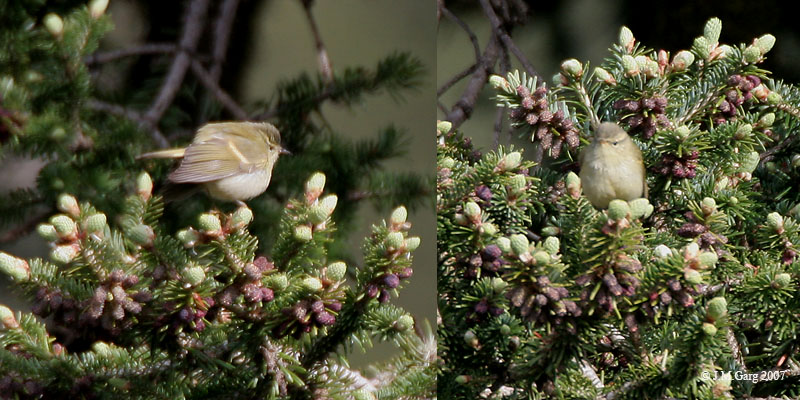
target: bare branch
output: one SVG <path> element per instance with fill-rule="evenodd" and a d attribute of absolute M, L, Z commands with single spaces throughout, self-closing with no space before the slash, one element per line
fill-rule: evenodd
<path fill-rule="evenodd" d="M 448 9 L 443 5 L 440 8 L 441 13 L 446 17 L 461 27 L 465 32 L 468 36 L 472 44 L 474 52 L 476 63 L 480 60 L 481 55 L 479 43 L 477 37 L 467 24 L 465 23 Z"/>
<path fill-rule="evenodd" d="M 164 148 L 169 146 L 169 142 L 156 126 L 146 119 L 142 114 L 135 110 L 130 109 L 123 106 L 108 103 L 95 99 L 89 99 L 86 104 L 90 108 L 97 111 L 108 112 L 108 113 L 124 117 L 139 124 L 140 127 L 150 132 L 152 138 L 160 148 Z"/>
<path fill-rule="evenodd" d="M 211 76 L 210 72 L 206 71 L 200 63 L 201 62 L 194 60 L 191 64 L 191 69 L 195 75 L 200 81 L 226 109 L 238 119 L 241 120 L 248 120 L 248 113 L 242 109 L 218 84 L 216 80 Z"/>
<path fill-rule="evenodd" d="M 155 100 L 148 111 L 144 114 L 144 119 L 154 126 L 156 126 L 166 110 L 174 99 L 183 81 L 185 74 L 191 63 L 191 55 L 196 49 L 203 30 L 205 20 L 209 5 L 209 0 L 193 0 L 189 6 L 186 20 L 179 44 L 179 48 L 168 73 Z"/>
<path fill-rule="evenodd" d="M 102 64 L 122 58 L 139 55 L 154 54 L 165 54 L 174 53 L 178 47 L 172 43 L 152 43 L 148 44 L 144 44 L 121 49 L 112 50 L 104 52 L 100 52 L 92 54 L 84 58 L 84 62 L 88 65 Z"/>
<path fill-rule="evenodd" d="M 212 53 L 212 62 L 211 66 L 208 70 L 210 76 L 214 82 L 219 82 L 220 77 L 224 60 L 227 53 L 233 23 L 240 0 L 225 0 L 220 4 L 219 13 L 214 25 L 214 39 Z"/>
<path fill-rule="evenodd" d="M 332 82 L 333 78 L 333 69 L 325 46 L 323 42 L 315 20 L 311 12 L 311 6 L 312 0 L 305 0 L 301 1 L 307 19 L 313 35 L 317 52 L 318 62 L 321 74 L 326 83 Z"/>
<path fill-rule="evenodd" d="M 478 98 L 479 93 L 487 81 L 488 74 L 496 62 L 500 54 L 501 47 L 495 35 L 493 34 L 481 57 L 479 62 L 459 101 L 453 107 L 447 115 L 446 120 L 450 121 L 454 127 L 458 127 L 469 117 Z"/>
<path fill-rule="evenodd" d="M 515 57 L 519 60 L 523 67 L 530 76 L 534 76 L 542 78 L 536 71 L 532 65 L 511 38 L 505 30 L 501 21 L 494 11 L 488 0 L 480 0 L 482 8 L 492 24 L 493 30 L 500 39 L 505 47 L 513 53 Z"/>

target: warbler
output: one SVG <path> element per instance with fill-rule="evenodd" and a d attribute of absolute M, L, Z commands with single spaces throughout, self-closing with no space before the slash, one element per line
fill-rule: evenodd
<path fill-rule="evenodd" d="M 592 142 L 581 154 L 580 158 L 581 168 L 580 173 L 581 183 L 585 195 L 594 206 L 600 208 L 607 208 L 610 201 L 614 199 L 631 200 L 642 197 L 647 197 L 647 187 L 645 177 L 645 171 L 641 151 L 625 131 L 615 123 L 605 122 L 599 126 Z"/>
<path fill-rule="evenodd" d="M 290 153 L 281 146 L 280 132 L 272 125 L 265 122 L 217 122 L 207 124 L 198 129 L 191 144 L 185 148 L 166 149 L 142 154 L 138 159 L 159 158 L 182 159 L 179 167 L 168 175 L 169 181 L 176 184 L 200 184 L 212 198 L 240 203 L 263 193 L 269 185 L 273 168 L 280 154 Z"/>

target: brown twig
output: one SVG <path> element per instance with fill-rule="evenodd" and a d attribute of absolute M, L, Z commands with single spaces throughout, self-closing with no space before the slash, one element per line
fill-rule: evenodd
<path fill-rule="evenodd" d="M 104 52 L 100 52 L 92 54 L 84 58 L 84 62 L 88 65 L 102 64 L 122 58 L 139 55 L 154 54 L 167 54 L 175 52 L 178 47 L 173 43 L 152 43 L 148 44 L 144 44 L 121 49 L 112 50 Z"/>
<path fill-rule="evenodd" d="M 248 120 L 248 113 L 237 104 L 218 84 L 216 80 L 212 77 L 210 72 L 205 70 L 199 61 L 194 60 L 190 65 L 193 73 L 199 80 L 219 102 L 221 104 L 236 118 L 240 120 Z"/>
<path fill-rule="evenodd" d="M 506 49 L 510 50 L 519 61 L 530 77 L 537 77 L 542 78 L 517 46 L 503 27 L 503 23 L 494 11 L 494 10 L 487 0 L 479 0 L 485 14 L 489 19 L 495 35 L 499 37 Z"/>
<path fill-rule="evenodd" d="M 205 20 L 209 5 L 209 0 L 192 0 L 189 6 L 186 19 L 179 43 L 178 50 L 159 92 L 155 100 L 149 109 L 144 115 L 144 119 L 154 126 L 156 126 L 166 110 L 174 99 L 183 81 L 185 75 L 192 61 L 191 55 L 196 49 L 203 30 Z"/>
<path fill-rule="evenodd" d="M 479 93 L 487 81 L 489 72 L 496 62 L 500 54 L 501 47 L 496 36 L 493 33 L 476 67 L 459 101 L 453 107 L 447 115 L 445 119 L 451 122 L 454 127 L 458 127 L 469 117 L 478 98 Z"/>
<path fill-rule="evenodd" d="M 471 42 L 473 47 L 476 63 L 480 60 L 481 54 L 479 43 L 477 37 L 467 24 L 465 23 L 448 9 L 443 5 L 440 8 L 441 13 L 450 20 L 455 23 L 465 31 Z"/>
<path fill-rule="evenodd" d="M 437 91 L 437 97 L 439 97 L 453 86 L 457 82 L 473 73 L 478 67 L 478 63 L 471 65 L 465 69 L 455 75 L 450 79 L 442 85 L 440 87 Z"/>
<path fill-rule="evenodd" d="M 301 2 L 307 19 L 313 35 L 317 52 L 318 61 L 321 75 L 326 83 L 329 83 L 333 81 L 333 69 L 326 49 L 314 18 L 311 11 L 311 5 L 314 0 L 303 0 Z"/>

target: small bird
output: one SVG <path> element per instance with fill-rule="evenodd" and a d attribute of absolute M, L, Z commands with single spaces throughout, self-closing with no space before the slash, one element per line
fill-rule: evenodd
<path fill-rule="evenodd" d="M 624 130 L 616 124 L 611 122 L 604 122 L 599 126 L 592 142 L 581 154 L 580 158 L 581 166 L 580 174 L 581 182 L 585 195 L 594 206 L 600 208 L 607 208 L 611 200 L 620 199 L 628 201 L 642 197 L 647 197 L 647 187 L 645 177 L 645 171 L 641 151 Z"/>
<path fill-rule="evenodd" d="M 192 142 L 188 147 L 162 150 L 142 154 L 138 159 L 161 158 L 182 159 L 179 167 L 168 176 L 169 181 L 176 184 L 200 184 L 211 197 L 226 201 L 233 201 L 243 205 L 242 200 L 248 200 L 263 193 L 269 185 L 273 168 L 279 156 L 290 153 L 281 147 L 280 132 L 272 125 L 265 122 L 219 122 L 207 124 L 199 128 Z"/>

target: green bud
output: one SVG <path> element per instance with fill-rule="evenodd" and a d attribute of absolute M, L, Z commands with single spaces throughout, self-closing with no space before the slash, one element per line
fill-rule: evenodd
<path fill-rule="evenodd" d="M 64 26 L 63 21 L 60 16 L 54 13 L 49 13 L 43 18 L 43 23 L 46 29 L 55 37 L 60 39 L 63 34 L 63 30 Z"/>
<path fill-rule="evenodd" d="M 537 265 L 545 265 L 551 262 L 551 256 L 545 251 L 536 251 L 533 256 L 534 261 L 536 266 Z"/>
<path fill-rule="evenodd" d="M 340 261 L 338 261 L 328 265 L 326 269 L 326 277 L 333 281 L 339 281 L 343 280 L 347 271 L 347 267 L 345 263 Z"/>
<path fill-rule="evenodd" d="M 527 185 L 527 181 L 525 176 L 521 174 L 515 174 L 511 179 L 510 185 L 513 192 L 516 193 L 522 193 L 525 189 Z"/>
<path fill-rule="evenodd" d="M 544 236 L 555 236 L 560 234 L 560 228 L 559 228 L 555 226 L 547 226 L 543 228 L 542 227 L 541 234 Z"/>
<path fill-rule="evenodd" d="M 353 399 L 356 400 L 376 400 L 376 396 L 371 392 L 364 388 L 357 390 L 353 392 Z"/>
<path fill-rule="evenodd" d="M 479 341 L 476 334 L 472 330 L 468 330 L 464 333 L 463 338 L 464 340 L 467 345 L 474 348 L 478 346 L 479 346 Z"/>
<path fill-rule="evenodd" d="M 406 207 L 401 206 L 393 210 L 390 217 L 390 223 L 394 225 L 400 225 L 406 222 L 408 213 Z"/>
<path fill-rule="evenodd" d="M 312 228 L 307 225 L 299 225 L 294 228 L 294 238 L 299 241 L 304 242 L 308 242 L 313 239 L 313 235 Z"/>
<path fill-rule="evenodd" d="M 767 226 L 776 231 L 782 231 L 784 225 L 783 218 L 780 214 L 776 212 L 768 213 L 767 220 Z"/>
<path fill-rule="evenodd" d="M 309 208 L 308 220 L 311 224 L 316 225 L 320 224 L 326 221 L 329 215 L 325 209 L 319 204 L 316 204 Z"/>
<path fill-rule="evenodd" d="M 761 127 L 771 127 L 773 124 L 775 120 L 776 116 L 774 113 L 768 113 L 764 115 L 759 119 L 758 124 Z"/>
<path fill-rule="evenodd" d="M 52 224 L 43 224 L 45 223 L 37 225 L 37 233 L 44 239 L 49 242 L 57 241 L 59 238 L 58 234 L 55 228 Z"/>
<path fill-rule="evenodd" d="M 693 285 L 701 284 L 702 282 L 702 276 L 700 272 L 696 270 L 692 269 L 689 269 L 685 271 L 684 276 L 685 280 L 689 283 Z"/>
<path fill-rule="evenodd" d="M 409 314 L 404 314 L 395 321 L 394 326 L 395 329 L 400 332 L 406 332 L 413 328 L 414 324 L 413 316 L 412 318 Z"/>
<path fill-rule="evenodd" d="M 707 267 L 714 267 L 718 261 L 718 257 L 715 251 L 703 251 L 698 256 L 698 261 L 702 266 Z"/>
<path fill-rule="evenodd" d="M 730 196 L 729 203 L 732 205 L 737 205 L 739 202 L 738 198 L 734 196 L 732 196 L 731 198 Z"/>
<path fill-rule="evenodd" d="M 522 234 L 513 234 L 510 238 L 511 249 L 513 253 L 518 256 L 524 254 L 528 252 L 529 242 L 526 236 Z"/>
<path fill-rule="evenodd" d="M 583 73 L 583 66 L 578 60 L 573 58 L 574 59 L 569 59 L 562 62 L 561 66 L 561 70 L 565 75 L 570 76 L 576 78 L 580 78 Z"/>
<path fill-rule="evenodd" d="M 469 383 L 471 379 L 470 378 L 468 375 L 460 375 L 455 378 L 455 382 L 460 385 L 463 385 Z"/>
<path fill-rule="evenodd" d="M 699 54 L 701 58 L 706 59 L 710 56 L 710 44 L 707 38 L 701 36 L 694 39 L 692 48 Z"/>
<path fill-rule="evenodd" d="M 796 219 L 800 219 L 800 203 L 798 203 L 790 210 L 789 215 L 795 218 Z"/>
<path fill-rule="evenodd" d="M 452 123 L 449 121 L 443 120 L 445 121 L 437 121 L 437 131 L 441 134 L 446 134 L 451 131 L 452 127 Z"/>
<path fill-rule="evenodd" d="M 710 318 L 715 321 L 718 320 L 727 314 L 727 300 L 723 297 L 715 297 L 708 302 L 707 309 L 707 313 Z"/>
<path fill-rule="evenodd" d="M 507 171 L 515 169 L 521 164 L 521 153 L 516 151 L 507 154 L 498 162 L 497 168 L 503 171 Z"/>
<path fill-rule="evenodd" d="M 690 134 L 691 132 L 688 126 L 682 125 L 675 130 L 675 133 L 679 140 L 685 140 Z"/>
<path fill-rule="evenodd" d="M 694 54 L 686 50 L 681 50 L 674 56 L 671 65 L 672 70 L 678 72 L 682 72 L 689 68 L 693 63 L 695 59 Z"/>
<path fill-rule="evenodd" d="M 110 357 L 112 354 L 112 346 L 114 346 L 101 341 L 97 341 L 92 344 L 92 351 L 96 353 L 99 356 L 104 357 Z"/>
<path fill-rule="evenodd" d="M 480 232 L 484 235 L 488 236 L 492 236 L 496 234 L 498 230 L 496 226 L 492 223 L 487 222 L 480 225 Z"/>
<path fill-rule="evenodd" d="M 77 245 L 67 244 L 58 246 L 51 250 L 50 254 L 50 258 L 55 262 L 61 264 L 67 264 L 73 260 L 79 253 L 80 249 Z"/>
<path fill-rule="evenodd" d="M 727 45 L 720 45 L 717 49 L 719 52 L 719 57 L 720 59 L 725 58 L 732 54 L 733 49 L 731 46 Z"/>
<path fill-rule="evenodd" d="M 511 333 L 511 329 L 507 324 L 503 324 L 500 328 L 500 333 L 504 336 L 506 336 L 510 334 Z"/>
<path fill-rule="evenodd" d="M 501 76 L 497 75 L 491 75 L 489 78 L 489 82 L 491 86 L 495 89 L 504 91 L 511 94 L 515 92 L 514 88 L 511 85 L 506 79 Z M 447 132 L 442 132 L 445 133 Z"/>
<path fill-rule="evenodd" d="M 565 182 L 567 188 L 577 188 L 577 190 L 580 190 L 581 185 L 581 181 L 579 176 L 573 172 L 569 172 L 566 177 Z"/>
<path fill-rule="evenodd" d="M 155 235 L 154 231 L 150 226 L 143 224 L 137 224 L 127 229 L 125 233 L 128 238 L 133 242 L 139 245 L 146 246 L 152 245 Z"/>
<path fill-rule="evenodd" d="M 545 239 L 543 246 L 546 251 L 551 255 L 555 255 L 559 252 L 560 246 L 560 242 L 559 238 L 554 236 L 550 236 Z"/>
<path fill-rule="evenodd" d="M 503 280 L 504 279 L 497 277 L 495 277 L 491 279 L 491 285 L 492 289 L 495 294 L 499 294 L 503 292 L 508 285 L 508 283 Z"/>
<path fill-rule="evenodd" d="M 15 281 L 20 282 L 28 281 L 30 277 L 30 269 L 27 261 L 13 256 L 4 252 L 0 252 L 0 271 L 14 279 Z"/>
<path fill-rule="evenodd" d="M 306 183 L 305 188 L 305 192 L 310 195 L 315 199 L 321 194 L 324 188 L 326 181 L 326 176 L 321 172 L 315 172 L 309 179 Z"/>
<path fill-rule="evenodd" d="M 701 204 L 701 208 L 703 213 L 707 216 L 712 214 L 717 211 L 717 205 L 715 199 L 709 197 L 705 197 L 702 201 Z"/>
<path fill-rule="evenodd" d="M 322 289 L 323 285 L 319 278 L 311 276 L 305 278 L 301 281 L 300 286 L 306 290 L 312 292 L 316 292 Z"/>
<path fill-rule="evenodd" d="M 656 256 L 662 259 L 666 258 L 672 255 L 672 252 L 670 248 L 663 244 L 660 244 L 654 249 Z"/>
<path fill-rule="evenodd" d="M 246 206 L 240 206 L 233 214 L 231 218 L 231 223 L 233 227 L 243 228 L 250 224 L 253 219 L 253 213 L 251 209 Z"/>
<path fill-rule="evenodd" d="M 55 141 L 60 141 L 67 137 L 67 132 L 63 127 L 59 126 L 56 126 L 50 133 L 49 137 Z"/>
<path fill-rule="evenodd" d="M 496 244 L 500 249 L 503 253 L 509 253 L 512 251 L 511 246 L 511 241 L 506 237 L 501 237 L 496 240 Z"/>
<path fill-rule="evenodd" d="M 712 337 L 716 335 L 717 331 L 717 327 L 713 324 L 708 322 L 704 322 L 702 325 L 702 329 L 704 333 L 708 336 Z"/>
<path fill-rule="evenodd" d="M 741 124 L 737 129 L 733 137 L 739 140 L 750 137 L 752 130 L 752 125 L 748 124 Z"/>
<path fill-rule="evenodd" d="M 338 201 L 338 196 L 334 194 L 330 194 L 320 199 L 317 205 L 321 207 L 328 216 L 332 215 L 337 205 Z"/>
<path fill-rule="evenodd" d="M 19 324 L 16 319 L 12 310 L 4 305 L 0 304 L 0 331 L 8 329 L 15 329 L 19 328 Z"/>
<path fill-rule="evenodd" d="M 770 34 L 766 34 L 762 36 L 755 40 L 755 45 L 759 50 L 762 56 L 763 55 L 770 51 L 776 42 L 776 38 Z"/>
<path fill-rule="evenodd" d="M 75 233 L 77 229 L 75 222 L 68 216 L 64 215 L 56 215 L 51 217 L 49 222 L 54 226 L 57 232 L 60 237 L 64 237 L 69 235 Z"/>
<path fill-rule="evenodd" d="M 755 45 L 750 45 L 743 51 L 743 56 L 745 63 L 749 64 L 753 64 L 758 62 L 761 58 L 761 52 Z"/>
<path fill-rule="evenodd" d="M 188 248 L 193 247 L 200 238 L 199 233 L 195 230 L 191 228 L 187 228 L 189 229 L 184 229 L 177 232 L 176 237 L 183 243 L 184 247 Z"/>
<path fill-rule="evenodd" d="M 629 204 L 631 217 L 632 219 L 647 218 L 653 213 L 654 207 L 649 203 L 648 199 L 644 198 L 640 198 L 629 201 Z"/>
<path fill-rule="evenodd" d="M 625 72 L 625 75 L 629 77 L 634 76 L 639 74 L 639 68 L 637 63 L 633 56 L 627 54 L 622 56 L 622 62 L 623 68 Z"/>
<path fill-rule="evenodd" d="M 202 231 L 207 232 L 218 232 L 222 229 L 220 220 L 218 216 L 214 214 L 206 213 L 202 213 L 198 218 L 198 226 Z"/>
<path fill-rule="evenodd" d="M 267 276 L 264 280 L 267 286 L 272 289 L 277 291 L 281 291 L 286 289 L 289 285 L 289 281 L 287 277 L 284 273 L 275 273 Z"/>
<path fill-rule="evenodd" d="M 800 168 L 800 154 L 793 154 L 791 158 L 791 164 L 793 168 Z"/>
<path fill-rule="evenodd" d="M 715 191 L 719 191 L 724 189 L 728 187 L 729 182 L 729 178 L 725 176 L 724 176 L 720 178 L 720 179 L 715 185 Z"/>
<path fill-rule="evenodd" d="M 481 216 L 481 210 L 478 204 L 472 201 L 470 201 L 465 204 L 464 209 L 464 214 L 468 217 L 473 220 L 479 220 Z"/>
<path fill-rule="evenodd" d="M 609 72 L 602 68 L 598 67 L 597 66 L 594 70 L 594 76 L 605 83 L 611 85 L 615 85 L 616 81 L 613 76 Z"/>
<path fill-rule="evenodd" d="M 91 233 L 104 231 L 107 223 L 107 219 L 105 213 L 97 213 L 87 217 L 85 223 L 86 231 Z"/>
<path fill-rule="evenodd" d="M 710 44 L 718 43 L 722 27 L 722 23 L 719 18 L 713 17 L 707 21 L 704 27 L 704 31 L 703 35 Z"/>
<path fill-rule="evenodd" d="M 760 161 L 760 157 L 758 152 L 752 151 L 747 154 L 741 163 L 741 172 L 752 173 L 757 167 Z"/>
<path fill-rule="evenodd" d="M 608 216 L 611 220 L 619 221 L 627 217 L 630 213 L 630 208 L 627 202 L 619 199 L 615 199 L 610 201 L 608 211 Z"/>
<path fill-rule="evenodd" d="M 386 237 L 385 242 L 388 248 L 393 249 L 397 249 L 401 248 L 404 242 L 404 237 L 402 232 L 390 232 Z"/>
<path fill-rule="evenodd" d="M 96 19 L 103 15 L 105 12 L 109 3 L 109 0 L 92 0 L 89 4 L 89 8 L 90 14 L 92 18 Z"/>
<path fill-rule="evenodd" d="M 190 266 L 192 267 L 185 268 L 182 273 L 182 277 L 185 282 L 192 286 L 196 286 L 200 284 L 204 281 L 206 277 L 205 272 L 203 268 L 199 266 Z"/>
<path fill-rule="evenodd" d="M 777 288 L 783 288 L 788 287 L 791 283 L 791 275 L 787 273 L 780 273 L 775 275 L 773 282 Z"/>
<path fill-rule="evenodd" d="M 72 217 L 77 218 L 80 214 L 80 208 L 77 201 L 75 197 L 68 194 L 61 194 L 57 200 L 57 208 L 61 211 L 71 216 Z"/>
<path fill-rule="evenodd" d="M 151 198 L 153 186 L 152 180 L 150 176 L 147 172 L 141 172 L 136 179 L 137 193 L 142 199 L 147 200 Z"/>
<path fill-rule="evenodd" d="M 421 238 L 417 236 L 407 237 L 405 244 L 406 249 L 408 252 L 412 252 L 416 250 L 419 246 L 421 242 Z"/>
<path fill-rule="evenodd" d="M 782 97 L 779 93 L 772 91 L 767 96 L 767 103 L 771 105 L 776 105 L 782 102 L 783 101 Z"/>
<path fill-rule="evenodd" d="M 439 162 L 439 167 L 443 168 L 447 168 L 449 169 L 454 167 L 455 165 L 455 161 L 453 158 L 449 157 L 443 157 Z"/>
<path fill-rule="evenodd" d="M 618 36 L 618 44 L 623 47 L 627 49 L 631 48 L 635 39 L 633 34 L 631 30 L 626 26 L 622 26 L 620 32 Z"/>

